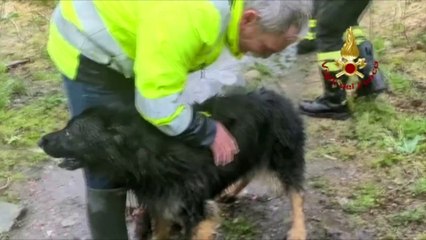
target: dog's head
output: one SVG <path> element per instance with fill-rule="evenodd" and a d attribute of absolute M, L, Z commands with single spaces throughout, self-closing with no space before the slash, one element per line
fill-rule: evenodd
<path fill-rule="evenodd" d="M 74 170 L 85 166 L 89 166 L 99 164 L 99 159 L 106 161 L 116 153 L 116 140 L 110 130 L 107 121 L 107 119 L 103 118 L 93 110 L 88 110 L 70 120 L 64 128 L 58 131 L 52 132 L 42 136 L 38 143 L 45 153 L 54 158 L 63 158 L 63 160 L 58 166 L 69 170 Z"/>

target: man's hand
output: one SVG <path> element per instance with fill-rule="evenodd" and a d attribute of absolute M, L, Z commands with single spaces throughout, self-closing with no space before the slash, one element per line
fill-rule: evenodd
<path fill-rule="evenodd" d="M 216 133 L 214 141 L 210 147 L 213 153 L 214 158 L 216 166 L 223 166 L 229 163 L 234 160 L 234 155 L 238 153 L 239 151 L 238 145 L 235 139 L 232 135 L 220 122 L 216 122 Z"/>

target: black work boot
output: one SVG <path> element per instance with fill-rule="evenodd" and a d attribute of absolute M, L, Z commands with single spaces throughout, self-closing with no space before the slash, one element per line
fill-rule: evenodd
<path fill-rule="evenodd" d="M 297 52 L 299 55 L 304 54 L 306 54 L 314 51 L 317 49 L 316 32 L 316 19 L 310 19 L 309 22 L 309 30 L 306 37 L 298 43 L 297 48 Z"/>
<path fill-rule="evenodd" d="M 359 70 L 364 76 L 364 78 L 359 80 L 360 87 L 357 88 L 357 97 L 363 96 L 380 94 L 388 89 L 387 83 L 383 74 L 378 68 L 378 62 L 375 66 L 374 51 L 373 46 L 370 41 L 366 40 L 358 46 L 360 55 L 359 57 L 365 59 L 366 65 L 364 68 Z"/>
<path fill-rule="evenodd" d="M 346 100 L 346 94 L 345 89 L 338 85 L 337 83 L 325 78 L 324 76 L 324 72 L 322 72 L 323 76 L 324 94 L 312 101 L 303 101 L 299 104 L 299 108 L 301 113 L 312 117 L 323 118 L 330 118 L 336 120 L 347 120 L 350 116 L 350 111 L 347 105 Z M 341 79 L 342 83 L 346 83 L 347 79 L 344 75 Z"/>
<path fill-rule="evenodd" d="M 95 189 L 87 188 L 87 210 L 89 226 L 92 237 L 91 239 L 98 240 L 110 239 L 119 240 L 128 240 L 128 235 L 125 217 L 126 189 L 109 189 L 105 190 L 101 189 Z"/>

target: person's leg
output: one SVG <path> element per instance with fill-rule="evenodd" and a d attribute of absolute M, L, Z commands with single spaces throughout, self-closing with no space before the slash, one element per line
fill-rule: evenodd
<path fill-rule="evenodd" d="M 304 39 L 299 42 L 297 46 L 297 53 L 300 54 L 306 54 L 316 50 L 317 48 L 316 34 L 317 22 L 316 16 L 318 7 L 318 2 L 314 0 L 312 15 L 310 19 L 309 20 L 309 29 L 307 34 L 304 38 Z"/>
<path fill-rule="evenodd" d="M 357 27 L 359 17 L 368 5 L 370 1 L 366 0 L 350 1 L 352 0 L 318 0 L 317 25 L 317 33 L 318 49 L 317 58 L 321 73 L 324 89 L 324 94 L 313 101 L 303 101 L 300 105 L 301 112 L 307 115 L 314 117 L 339 119 L 343 120 L 351 117 L 346 102 L 346 94 L 344 89 L 339 87 L 335 82 L 330 81 L 329 76 L 334 76 L 340 71 L 339 67 L 335 64 L 335 60 L 341 57 L 340 51 L 343 45 L 343 36 L 345 32 L 350 26 L 354 26 L 354 33 L 358 44 L 366 41 L 365 36 L 360 28 Z M 347 82 L 347 76 L 343 76 L 338 79 L 343 83 Z M 327 72 L 323 68 L 324 66 L 328 68 Z"/>
<path fill-rule="evenodd" d="M 125 212 L 126 194 L 127 190 L 123 184 L 116 180 L 110 178 L 95 169 L 84 169 L 84 173 L 86 185 L 87 209 L 87 214 L 89 226 L 92 235 L 92 239 L 128 239 L 127 229 L 125 219 Z M 64 86 L 71 116 L 75 116 L 79 114 L 87 108 L 96 105 L 107 104 L 113 101 L 129 101 L 129 104 L 133 104 L 132 97 L 134 91 L 122 92 L 118 92 L 106 89 L 104 87 L 87 84 L 64 78 Z"/>

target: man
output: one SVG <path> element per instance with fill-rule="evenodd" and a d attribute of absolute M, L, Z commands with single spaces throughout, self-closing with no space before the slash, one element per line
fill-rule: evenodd
<path fill-rule="evenodd" d="M 374 64 L 374 53 L 372 44 L 367 39 L 362 29 L 358 27 L 358 19 L 370 2 L 370 0 L 361 0 L 357 1 L 347 0 L 316 0 L 314 5 L 317 21 L 316 30 L 316 39 L 318 51 L 317 58 L 321 73 L 324 87 L 324 94 L 313 101 L 303 101 L 299 106 L 302 113 L 311 117 L 326 118 L 330 118 L 338 120 L 344 120 L 350 118 L 350 113 L 346 101 L 346 93 L 344 89 L 338 86 L 327 78 L 327 73 L 334 77 L 341 69 L 335 64 L 334 60 L 340 58 L 340 51 L 343 45 L 343 36 L 346 30 L 351 26 L 354 34 L 361 58 L 365 58 L 367 66 L 359 71 L 365 76 L 359 79 L 361 82 L 368 83 L 369 76 Z M 374 95 L 385 91 L 387 88 L 383 74 L 379 70 L 371 82 L 363 85 L 356 90 L 358 96 Z M 347 76 L 343 75 L 340 79 L 342 83 L 347 83 Z M 323 63 L 328 70 L 323 69 Z"/>
<path fill-rule="evenodd" d="M 271 1 L 267 0 L 251 1 L 233 0 L 235 1 L 211 0 L 187 1 L 61 1 L 53 13 L 48 44 L 48 53 L 63 77 L 71 115 L 75 116 L 90 106 L 117 101 L 135 105 L 141 116 L 165 133 L 197 147 L 207 147 L 211 149 L 217 166 L 229 163 L 238 151 L 238 145 L 222 124 L 192 110 L 191 106 L 180 101 L 180 95 L 185 87 L 187 73 L 199 70 L 215 61 L 224 47 L 228 48 L 235 57 L 240 58 L 244 53 L 251 52 L 256 56 L 267 57 L 282 50 L 297 40 L 309 17 L 310 1 Z M 87 204 L 89 224 L 93 239 L 127 239 L 127 232 L 124 215 L 126 188 L 120 179 L 110 179 L 96 169 L 84 169 L 87 191 Z"/>

